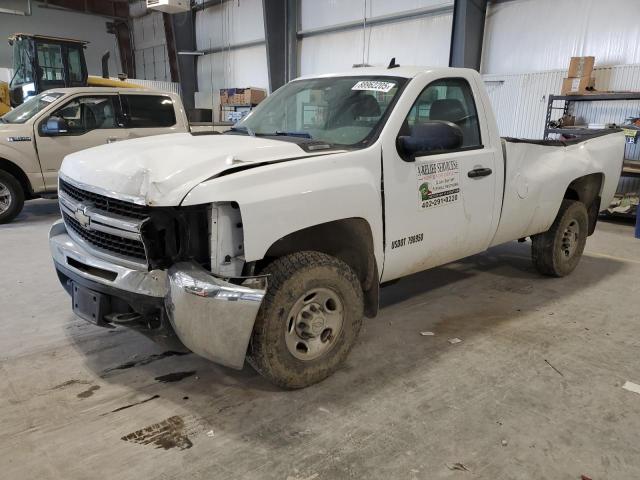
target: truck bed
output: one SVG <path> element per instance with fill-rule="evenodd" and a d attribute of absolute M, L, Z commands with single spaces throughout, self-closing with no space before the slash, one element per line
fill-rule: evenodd
<path fill-rule="evenodd" d="M 600 210 L 606 209 L 615 194 L 619 174 L 622 168 L 625 142 L 622 130 L 613 130 L 609 132 L 603 132 L 573 140 L 536 140 L 509 138 L 502 138 L 504 162 L 504 190 L 501 216 L 497 231 L 491 244 L 495 245 L 546 231 L 551 226 L 567 189 L 573 181 L 586 175 L 603 175 L 599 195 L 601 199 Z"/>

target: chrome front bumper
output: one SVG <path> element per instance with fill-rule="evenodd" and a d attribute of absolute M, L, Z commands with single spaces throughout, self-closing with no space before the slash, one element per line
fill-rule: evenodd
<path fill-rule="evenodd" d="M 90 285 L 96 284 L 129 294 L 141 295 L 162 301 L 171 326 L 182 343 L 193 352 L 217 363 L 238 369 L 242 367 L 257 314 L 266 290 L 266 277 L 251 277 L 240 279 L 232 279 L 236 284 L 214 276 L 193 262 L 178 263 L 167 270 L 138 270 L 115 264 L 93 256 L 90 251 L 69 236 L 61 219 L 52 226 L 49 235 L 50 248 L 57 271 L 67 270 Z"/>

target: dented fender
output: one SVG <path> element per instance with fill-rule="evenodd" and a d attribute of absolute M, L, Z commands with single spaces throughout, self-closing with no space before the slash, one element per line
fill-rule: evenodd
<path fill-rule="evenodd" d="M 260 166 L 205 181 L 193 188 L 185 198 L 182 205 L 194 205 L 212 202 L 237 202 L 240 207 L 244 232 L 245 260 L 252 261 L 262 259 L 270 246 L 280 239 L 299 230 L 328 222 L 349 218 L 362 218 L 369 224 L 373 239 L 375 259 L 378 265 L 383 265 L 382 202 L 380 191 L 381 171 L 379 146 L 375 145 L 365 149 L 306 158 Z"/>

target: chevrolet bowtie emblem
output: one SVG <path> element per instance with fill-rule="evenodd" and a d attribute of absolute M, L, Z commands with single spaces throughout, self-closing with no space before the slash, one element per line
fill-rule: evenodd
<path fill-rule="evenodd" d="M 89 228 L 91 223 L 91 219 L 89 215 L 86 214 L 87 207 L 85 206 L 80 206 L 74 213 L 74 217 L 80 224 L 83 228 L 87 229 Z"/>

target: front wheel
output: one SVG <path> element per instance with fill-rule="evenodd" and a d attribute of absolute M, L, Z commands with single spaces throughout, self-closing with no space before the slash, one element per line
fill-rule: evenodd
<path fill-rule="evenodd" d="M 333 257 L 319 252 L 305 251 L 284 256 L 271 263 L 262 273 L 269 275 L 267 291 L 257 317 L 247 360 L 261 374 L 277 385 L 286 388 L 302 388 L 323 380 L 334 372 L 346 358 L 356 339 L 361 326 L 363 314 L 363 295 L 357 276 L 347 264 Z"/>
<path fill-rule="evenodd" d="M 14 219 L 22 210 L 24 203 L 24 192 L 21 185 L 15 177 L 7 172 L 0 170 L 0 224 L 8 223 Z"/>
<path fill-rule="evenodd" d="M 585 205 L 578 201 L 564 199 L 555 221 L 547 232 L 532 236 L 532 258 L 534 265 L 539 272 L 545 275 L 560 277 L 566 276 L 576 268 L 585 247 L 588 230 L 588 214 Z"/>

